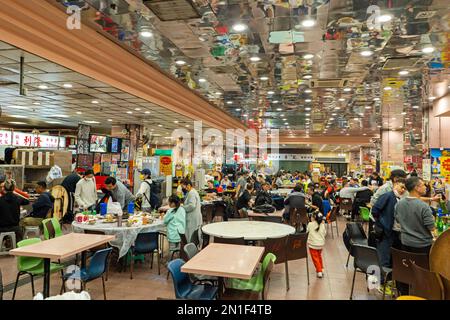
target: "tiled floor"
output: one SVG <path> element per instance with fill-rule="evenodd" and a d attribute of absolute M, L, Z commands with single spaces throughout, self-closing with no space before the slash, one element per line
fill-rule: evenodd
<path fill-rule="evenodd" d="M 320 279 L 316 277 L 314 267 L 310 259 L 309 263 L 310 285 L 307 284 L 305 260 L 301 260 L 289 262 L 290 290 L 286 291 L 285 273 L 283 264 L 276 265 L 271 276 L 268 299 L 293 300 L 331 299 L 348 300 L 349 298 L 353 273 L 352 260 L 350 261 L 348 270 L 345 265 L 348 254 L 342 240 L 342 233 L 345 227 L 345 220 L 340 220 L 339 225 L 339 237 L 334 232 L 334 240 L 329 233 L 323 253 L 324 265 L 324 277 Z M 166 280 L 167 269 L 161 266 L 161 275 L 158 275 L 156 266 L 151 270 L 148 261 L 144 265 L 137 263 L 135 267 L 133 281 L 129 276 L 129 272 L 120 273 L 111 268 L 108 281 L 106 283 L 107 299 L 134 300 L 155 299 L 159 297 L 166 298 L 174 298 L 172 280 Z M 14 257 L 2 256 L 0 260 L 0 265 L 3 275 L 3 282 L 5 286 L 15 281 L 17 271 Z M 363 274 L 357 272 L 354 295 L 353 299 L 381 299 L 381 295 L 376 292 L 367 292 L 365 284 L 365 278 Z M 103 299 L 101 279 L 88 283 L 87 289 L 93 299 Z M 31 285 L 27 283 L 18 288 L 15 299 L 32 299 Z M 55 273 L 51 278 L 51 295 L 58 295 L 62 280 Z M 36 284 L 37 293 L 42 289 L 42 279 L 37 279 Z M 12 290 L 4 292 L 4 299 L 12 299 Z"/>

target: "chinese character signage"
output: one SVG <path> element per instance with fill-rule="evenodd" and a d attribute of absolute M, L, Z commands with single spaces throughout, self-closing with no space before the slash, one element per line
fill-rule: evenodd
<path fill-rule="evenodd" d="M 15 132 L 17 131 L 0 130 L 0 145 L 8 146 L 23 147 L 32 147 L 48 149 L 58 149 L 58 143 L 60 148 L 65 148 L 66 144 L 66 140 L 65 137 L 61 137 L 45 135 L 36 135 L 31 133 Z"/>
<path fill-rule="evenodd" d="M 160 171 L 161 175 L 165 176 L 169 176 L 172 175 L 172 157 L 170 156 L 161 156 L 160 159 Z"/>

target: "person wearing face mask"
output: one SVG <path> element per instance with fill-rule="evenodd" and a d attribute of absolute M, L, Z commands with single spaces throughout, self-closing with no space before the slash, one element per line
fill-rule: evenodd
<path fill-rule="evenodd" d="M 191 181 L 188 179 L 183 179 L 181 182 L 183 192 L 187 192 L 183 207 L 186 213 L 186 224 L 185 231 L 186 239 L 190 242 L 191 237 L 195 230 L 201 227 L 202 223 L 201 205 L 201 201 L 198 192 L 194 188 Z"/>
<path fill-rule="evenodd" d="M 151 176 L 151 172 L 150 170 L 146 168 L 141 171 L 142 179 L 143 180 L 138 191 L 136 195 L 137 198 L 142 198 L 142 211 L 147 212 L 151 212 L 151 201 L 150 203 L 151 195 L 151 187 L 152 181 Z"/>
<path fill-rule="evenodd" d="M 372 209 L 372 215 L 375 220 L 375 230 L 378 239 L 377 244 L 377 251 L 382 267 L 392 267 L 391 256 L 391 247 L 400 249 L 401 245 L 399 237 L 399 232 L 398 225 L 396 225 L 394 220 L 395 207 L 405 192 L 405 178 L 400 178 L 393 183 L 393 190 L 382 195 L 378 199 Z"/>
<path fill-rule="evenodd" d="M 94 174 L 93 170 L 89 169 L 85 171 L 84 177 L 77 182 L 75 190 L 75 200 L 79 207 L 85 210 L 90 209 L 95 205 L 97 201 L 97 197 L 96 184 L 94 180 Z"/>

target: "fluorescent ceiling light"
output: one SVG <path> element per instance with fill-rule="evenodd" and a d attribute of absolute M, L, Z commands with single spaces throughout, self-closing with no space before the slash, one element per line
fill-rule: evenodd
<path fill-rule="evenodd" d="M 422 52 L 425 53 L 430 53 L 434 52 L 435 48 L 431 46 L 427 46 L 427 47 L 422 48 Z"/>
<path fill-rule="evenodd" d="M 128 114 L 132 114 L 134 112 L 130 111 L 125 112 Z"/>
<path fill-rule="evenodd" d="M 9 117 L 16 118 L 21 118 L 24 119 L 29 117 L 22 115 L 12 115 Z"/>
<path fill-rule="evenodd" d="M 312 90 L 311 89 L 307 89 L 306 88 L 305 93 L 312 93 Z"/>
<path fill-rule="evenodd" d="M 311 99 L 305 99 L 305 102 L 308 103 L 312 101 Z"/>
<path fill-rule="evenodd" d="M 48 89 L 48 86 L 44 85 L 39 85 L 38 88 L 43 90 Z"/>
<path fill-rule="evenodd" d="M 272 95 L 276 93 L 273 91 L 268 91 L 267 94 Z"/>
<path fill-rule="evenodd" d="M 405 70 L 400 71 L 398 74 L 401 75 L 408 75 L 409 73 L 409 71 Z"/>
<path fill-rule="evenodd" d="M 108 122 L 112 122 L 114 120 L 110 119 L 107 119 Z"/>
<path fill-rule="evenodd" d="M 312 75 L 304 75 L 303 78 L 306 79 L 311 79 L 312 77 Z"/>
<path fill-rule="evenodd" d="M 101 122 L 91 120 L 87 120 L 83 122 L 86 122 L 84 123 L 93 124 L 98 124 Z"/>
<path fill-rule="evenodd" d="M 96 100 L 94 100 L 90 103 L 94 104 L 98 104 L 99 102 Z"/>
<path fill-rule="evenodd" d="M 136 111 L 140 111 L 142 109 L 140 108 L 135 108 Z"/>
<path fill-rule="evenodd" d="M 241 111 L 241 109 L 240 108 L 236 108 L 235 111 Z"/>
<path fill-rule="evenodd" d="M 150 114 L 152 112 L 149 111 L 145 111 L 145 114 Z"/>
<path fill-rule="evenodd" d="M 83 112 L 77 111 L 76 114 L 81 115 L 82 113 Z"/>
<path fill-rule="evenodd" d="M 269 79 L 267 76 L 264 76 L 260 77 L 260 80 L 265 81 Z"/>
<path fill-rule="evenodd" d="M 24 110 L 29 109 L 29 108 L 25 106 L 21 106 L 11 105 L 6 107 L 16 109 L 22 109 Z"/>
<path fill-rule="evenodd" d="M 63 87 L 66 88 L 72 88 L 73 86 L 73 85 L 69 83 L 67 83 L 63 84 Z"/>
<path fill-rule="evenodd" d="M 392 90 L 392 87 L 388 86 L 387 86 L 383 88 L 385 89 L 383 90 L 387 91 Z"/>
<path fill-rule="evenodd" d="M 24 125 L 28 123 L 23 122 L 19 122 L 13 121 L 12 122 L 8 122 L 9 124 Z"/>
<path fill-rule="evenodd" d="M 348 88 L 344 88 L 343 91 L 348 92 L 349 92 L 353 89 L 346 87 Z"/>
<path fill-rule="evenodd" d="M 247 25 L 246 25 L 242 23 L 237 23 L 233 25 L 232 28 L 234 31 L 239 32 L 245 31 L 247 29 Z"/>
<path fill-rule="evenodd" d="M 315 20 L 311 19 L 305 19 L 307 20 L 303 20 L 301 24 L 302 24 L 303 27 L 311 27 L 315 25 Z"/>
<path fill-rule="evenodd" d="M 199 81 L 201 83 L 203 83 L 207 81 L 205 78 L 199 78 L 198 82 Z"/>
<path fill-rule="evenodd" d="M 309 60 L 314 58 L 314 55 L 312 54 L 306 54 L 302 56 L 304 57 L 302 58 Z"/>
<path fill-rule="evenodd" d="M 148 38 L 153 36 L 153 33 L 149 31 L 141 31 L 140 34 L 142 37 L 147 38 Z"/>
<path fill-rule="evenodd" d="M 361 55 L 365 57 L 367 57 L 373 55 L 373 52 L 370 50 L 364 50 L 360 52 Z"/>
<path fill-rule="evenodd" d="M 257 56 L 252 56 L 251 58 L 250 56 L 250 61 L 255 62 L 257 62 L 261 60 L 261 58 Z"/>
<path fill-rule="evenodd" d="M 178 65 L 184 65 L 187 63 L 185 61 L 181 60 L 177 60 L 174 62 Z"/>

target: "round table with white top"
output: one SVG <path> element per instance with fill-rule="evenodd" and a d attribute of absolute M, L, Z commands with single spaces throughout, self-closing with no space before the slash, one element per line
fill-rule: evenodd
<path fill-rule="evenodd" d="M 295 228 L 286 224 L 269 222 L 259 221 L 227 221 L 225 222 L 219 222 L 207 224 L 202 227 L 202 232 L 214 237 L 227 238 L 244 238 L 244 240 L 263 240 L 269 238 L 281 238 L 296 232 Z"/>
<path fill-rule="evenodd" d="M 122 226 L 118 228 L 117 222 L 112 223 L 108 223 L 103 219 L 98 219 L 95 224 L 81 223 L 76 221 L 72 222 L 73 232 L 84 233 L 84 230 L 99 231 L 103 232 L 107 235 L 115 235 L 116 239 L 110 242 L 111 245 L 119 249 L 119 258 L 120 258 L 126 255 L 128 251 L 134 243 L 139 233 L 156 232 L 166 230 L 163 221 L 159 219 L 154 220 L 151 224 L 139 224 L 128 227 L 126 221 L 122 222 Z"/>

